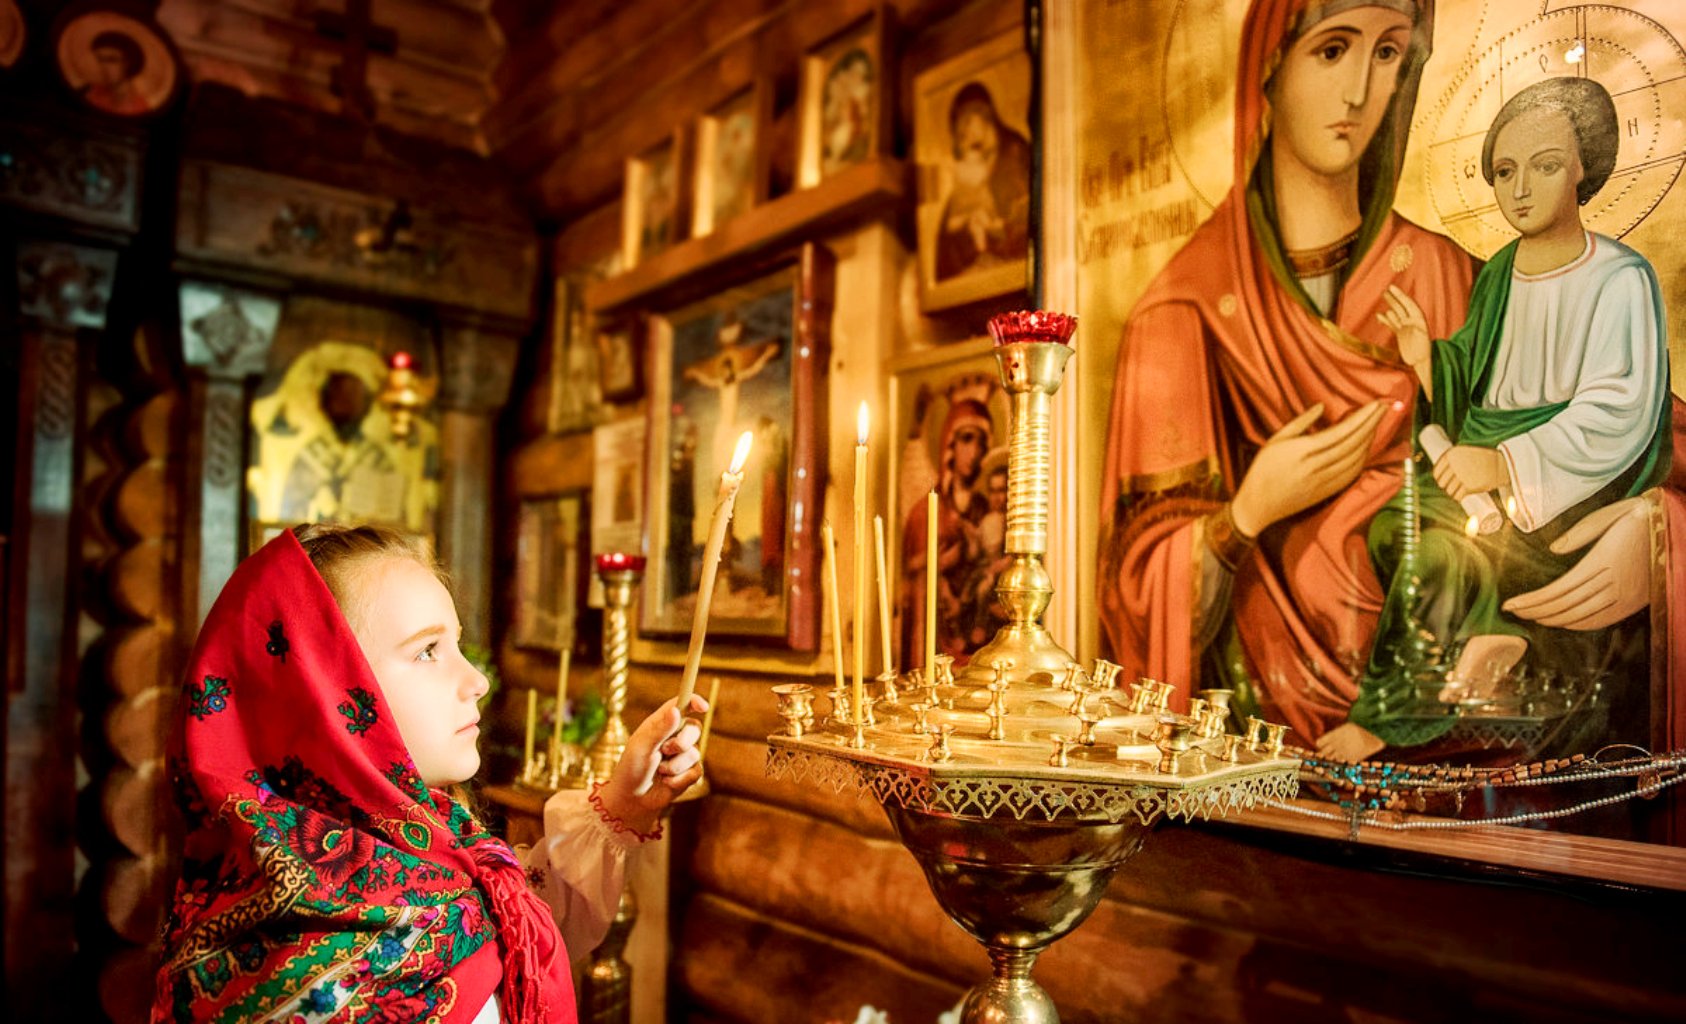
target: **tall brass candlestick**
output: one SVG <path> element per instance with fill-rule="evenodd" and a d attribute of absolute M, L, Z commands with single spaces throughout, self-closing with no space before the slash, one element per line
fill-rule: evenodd
<path fill-rule="evenodd" d="M 854 668 L 852 698 L 854 723 L 857 727 L 857 735 L 864 722 L 863 680 L 865 654 L 864 637 L 867 627 L 866 604 L 865 598 L 867 586 L 865 547 L 867 495 L 867 442 L 869 435 L 869 408 L 864 400 L 859 407 L 854 479 L 854 550 L 855 587 L 854 630 Z"/>
<path fill-rule="evenodd" d="M 962 679 L 973 686 L 988 683 L 995 661 L 1012 660 L 1017 679 L 1046 674 L 1049 678 L 1061 679 L 1076 661 L 1053 638 L 1041 620 L 1053 594 L 1052 580 L 1043 562 L 1047 549 L 1052 477 L 1051 400 L 1073 351 L 1069 342 L 1076 325 L 1075 317 L 1043 311 L 1027 311 L 993 316 L 988 323 L 1003 383 L 1012 403 L 1011 435 L 1008 448 L 1009 480 L 1005 551 L 1013 560 L 998 577 L 996 591 L 1007 611 L 1008 621 L 989 644 L 973 654 Z"/>
<path fill-rule="evenodd" d="M 694 611 L 691 637 L 677 701 L 678 707 L 683 715 L 695 690 L 719 560 L 733 511 L 736 496 L 743 479 L 742 470 L 753 441 L 753 432 L 747 431 L 740 436 L 729 466 L 722 476 L 711 520 L 710 532 L 703 556 L 701 577 Z"/>
<path fill-rule="evenodd" d="M 525 727 L 524 758 L 522 773 L 523 780 L 529 778 L 533 773 L 535 738 L 537 715 L 537 695 L 536 690 L 529 688 L 527 692 L 527 709 Z"/>
<path fill-rule="evenodd" d="M 602 553 L 595 558 L 596 569 L 604 584 L 605 606 L 603 625 L 603 655 L 604 663 L 603 692 L 606 715 L 605 725 L 589 752 L 589 764 L 596 779 L 606 779 L 624 752 L 628 739 L 628 730 L 621 717 L 627 699 L 630 638 L 630 610 L 645 563 L 643 556 L 620 553 Z"/>

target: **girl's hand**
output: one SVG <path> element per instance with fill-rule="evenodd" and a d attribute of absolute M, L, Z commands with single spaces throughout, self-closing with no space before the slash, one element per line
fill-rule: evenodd
<path fill-rule="evenodd" d="M 687 789 L 702 777 L 701 756 L 696 746 L 701 732 L 699 721 L 681 717 L 674 700 L 667 701 L 635 729 L 619 762 L 598 794 L 606 811 L 637 832 L 654 832 L 662 814 Z M 708 711 L 708 701 L 696 693 L 690 699 L 689 710 L 698 714 Z"/>
<path fill-rule="evenodd" d="M 1510 481 L 1503 455 L 1496 449 L 1467 445 L 1455 445 L 1444 453 L 1433 467 L 1433 475 L 1436 482 L 1449 496 L 1460 501 L 1467 496 L 1487 492 L 1508 485 Z"/>

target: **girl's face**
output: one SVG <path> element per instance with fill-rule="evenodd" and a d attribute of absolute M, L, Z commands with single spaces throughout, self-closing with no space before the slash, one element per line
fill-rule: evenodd
<path fill-rule="evenodd" d="M 422 780 L 434 787 L 452 785 L 472 777 L 479 769 L 477 700 L 490 689 L 487 680 L 459 651 L 461 628 L 450 594 L 430 570 L 409 558 L 397 556 L 371 561 L 356 577 L 352 626 Z"/>
<path fill-rule="evenodd" d="M 1274 133 L 1298 162 L 1314 172 L 1333 176 L 1354 168 L 1385 116 L 1396 88 L 1412 26 L 1408 16 L 1384 7 L 1360 7 L 1337 14 L 1315 25 L 1294 43 L 1271 83 Z"/>
<path fill-rule="evenodd" d="M 1584 176 L 1575 135 L 1569 116 L 1555 109 L 1535 109 L 1517 117 L 1502 128 L 1494 142 L 1492 167 L 1494 194 L 1503 217 L 1525 238 L 1570 224 L 1580 225 L 1577 188 Z"/>

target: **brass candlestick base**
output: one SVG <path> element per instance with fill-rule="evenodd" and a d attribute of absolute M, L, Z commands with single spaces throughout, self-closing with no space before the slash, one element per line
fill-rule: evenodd
<path fill-rule="evenodd" d="M 962 1021 L 1028 1024 L 1052 1024 L 1060 1019 L 1051 998 L 1030 976 L 1040 952 L 1082 923 L 1098 904 L 1114 871 L 1139 850 L 1153 826 L 1134 819 L 1108 824 L 1075 825 L 1046 822 L 981 820 L 922 812 L 887 804 L 886 810 L 899 839 L 916 856 L 939 903 L 951 918 L 985 947 L 994 968 L 993 978 L 969 990 L 963 1004 Z"/>

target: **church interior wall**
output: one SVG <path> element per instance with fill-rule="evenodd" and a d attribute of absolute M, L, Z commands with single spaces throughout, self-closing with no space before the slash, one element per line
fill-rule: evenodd
<path fill-rule="evenodd" d="M 921 76 L 1024 28 L 1022 5 L 979 0 L 658 3 L 486 6 L 485 18 L 442 3 L 474 58 L 441 86 L 446 115 L 420 101 L 451 33 L 427 32 L 416 54 L 373 62 L 375 128 L 342 112 L 325 55 L 252 73 L 218 57 L 280 15 L 257 3 L 219 21 L 215 4 L 166 0 L 150 18 L 177 38 L 184 90 L 157 119 L 113 123 L 76 106 L 37 39 L 0 76 L 0 169 L 57 165 L 115 175 L 115 201 L 62 185 L 46 195 L 0 173 L 6 310 L 0 366 L 19 383 L 4 439 L 13 491 L 6 517 L 6 955 L 9 1020 L 143 1021 L 175 854 L 164 747 L 196 624 L 260 518 L 245 485 L 262 452 L 250 411 L 299 357 L 329 339 L 364 350 L 363 361 L 413 353 L 433 391 L 421 416 L 438 452 L 423 474 L 438 498 L 424 531 L 448 563 L 465 627 L 499 676 L 486 731 L 482 808 L 512 830 L 532 826 L 532 794 L 512 801 L 528 692 L 555 693 L 561 646 L 517 637 L 523 581 L 522 507 L 561 497 L 599 504 L 597 434 L 652 421 L 647 335 L 633 335 L 641 382 L 625 397 L 606 396 L 600 332 L 631 317 L 646 325 L 819 245 L 833 262 L 824 399 L 824 509 L 843 553 L 857 545 L 850 516 L 856 406 L 872 407 L 871 494 L 893 521 L 905 471 L 892 431 L 913 382 L 983 335 L 988 316 L 1032 302 L 1024 288 L 931 309 L 923 297 L 915 126 Z M 1069 1022 L 1512 1021 L 1680 1020 L 1686 989 L 1673 962 L 1686 866 L 1674 845 L 1599 841 L 1536 828 L 1477 834 L 1393 833 L 1281 814 L 1161 829 L 1112 881 L 1092 918 L 1041 958 L 1035 975 Z M 982 951 L 935 903 L 922 873 L 872 801 L 766 777 L 767 736 L 784 730 L 770 688 L 792 681 L 827 689 L 852 636 L 836 637 L 816 602 L 817 641 L 802 651 L 766 639 L 710 638 L 699 689 L 719 688 L 708 748 L 708 795 L 679 806 L 636 880 L 631 1020 L 730 1024 L 853 1021 L 864 1004 L 898 1024 L 939 1020 L 990 967 Z M 1129 306 L 1194 228 L 1172 218 L 1128 253 L 1087 230 L 1136 215 L 1123 193 L 1159 173 L 1144 162 L 1096 201 L 1081 178 L 1137 115 L 1108 116 L 1096 94 L 1071 110 L 1043 110 L 1041 132 L 1081 165 L 1064 193 L 1079 238 L 1043 291 L 1071 297 L 1100 362 L 1085 362 L 1062 427 L 1077 509 L 1057 508 L 1056 632 L 1088 662 L 1102 642 L 1086 610 L 1100 570 L 1098 507 L 1113 365 Z M 751 84 L 767 90 L 763 194 L 744 217 L 641 262 L 625 259 L 627 164 Z M 891 131 L 871 161 L 884 179 L 828 212 L 802 208 L 800 60 L 816 45 L 874 16 L 889 28 Z M 1117 2 L 1036 3 L 1048 33 L 1140 16 L 1141 29 L 1118 52 L 1147 63 L 1166 23 L 1194 12 L 1238 22 L 1244 2 L 1153 0 L 1128 16 Z M 633 630 L 625 721 L 634 724 L 673 694 L 686 637 Z M 581 579 L 569 645 L 575 703 L 604 689 L 602 618 Z M 184 312 L 184 289 L 199 287 L 260 316 L 219 345 Z M 340 255 L 325 255 L 293 214 L 346 209 Z M 39 32 L 56 24 L 48 3 L 3 0 Z M 1091 62 L 1099 42 L 1066 34 L 1059 45 Z M 1499 17 L 1537 11 L 1523 0 L 1486 0 Z M 1680 15 L 1629 2 L 1686 38 Z M 1433 201 L 1413 184 L 1405 202 L 1419 216 Z M 1641 236 L 1659 250 L 1660 215 Z M 433 25 L 433 4 L 405 8 Z M 601 44 L 569 49 L 574 30 Z M 1686 308 L 1671 278 L 1670 310 Z"/>

